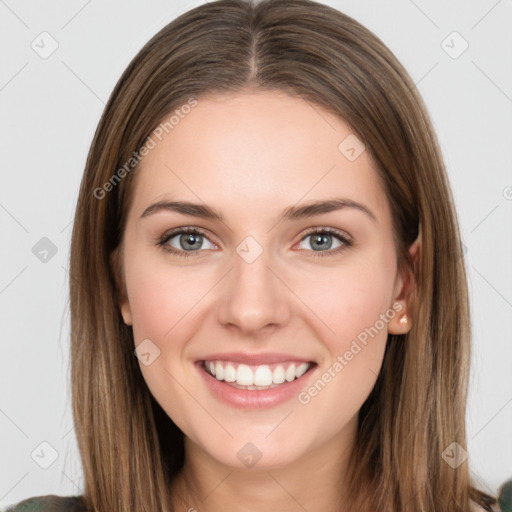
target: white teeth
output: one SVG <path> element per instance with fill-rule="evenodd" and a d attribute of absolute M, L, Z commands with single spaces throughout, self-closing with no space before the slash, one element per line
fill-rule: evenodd
<path fill-rule="evenodd" d="M 270 386 L 272 383 L 272 373 L 268 365 L 263 365 L 258 367 L 254 373 L 254 385 L 259 386 Z"/>
<path fill-rule="evenodd" d="M 228 363 L 224 369 L 224 380 L 227 382 L 235 382 L 237 379 L 237 372 L 235 369 L 233 365 L 229 364 Z"/>
<path fill-rule="evenodd" d="M 303 363 L 298 366 L 297 367 L 295 371 L 295 377 L 298 378 L 302 376 L 307 370 L 309 366 L 309 364 L 307 363 Z"/>
<path fill-rule="evenodd" d="M 218 380 L 231 383 L 236 387 L 241 386 L 248 387 L 244 389 L 267 389 L 286 382 L 290 382 L 302 376 L 310 367 L 312 363 L 287 363 L 275 365 L 260 365 L 253 367 L 243 364 L 239 364 L 222 361 L 205 361 L 205 369 Z"/>
<path fill-rule="evenodd" d="M 287 369 L 285 374 L 286 378 L 287 381 L 290 382 L 294 380 L 295 378 L 295 364 L 291 364 Z"/>
<path fill-rule="evenodd" d="M 253 372 L 249 366 L 243 364 L 239 364 L 237 371 L 237 380 L 236 380 L 239 385 L 244 385 L 249 386 L 254 384 L 254 377 Z"/>
<path fill-rule="evenodd" d="M 274 384 L 280 384 L 284 382 L 285 380 L 285 371 L 283 367 L 284 366 L 279 365 L 274 369 L 273 373 L 273 377 L 272 379 Z"/>
<path fill-rule="evenodd" d="M 215 375 L 218 380 L 223 380 L 224 376 L 224 369 L 221 362 L 216 362 L 215 367 Z"/>

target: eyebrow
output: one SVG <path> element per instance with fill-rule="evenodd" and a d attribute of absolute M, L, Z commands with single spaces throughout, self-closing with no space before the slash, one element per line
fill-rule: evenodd
<path fill-rule="evenodd" d="M 355 209 L 364 213 L 371 218 L 374 222 L 378 223 L 377 217 L 371 210 L 362 204 L 346 198 L 335 198 L 333 199 L 315 201 L 300 205 L 296 205 L 286 208 L 279 217 L 278 222 L 285 221 L 298 220 L 347 208 Z M 176 212 L 181 214 L 222 222 L 224 222 L 224 218 L 221 212 L 204 204 L 193 203 L 186 201 L 168 201 L 162 200 L 151 205 L 145 209 L 141 216 L 141 219 L 155 214 L 164 211 Z"/>

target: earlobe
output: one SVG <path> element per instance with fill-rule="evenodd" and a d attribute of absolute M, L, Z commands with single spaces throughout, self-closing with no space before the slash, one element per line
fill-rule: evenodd
<path fill-rule="evenodd" d="M 110 254 L 110 263 L 116 285 L 116 295 L 118 299 L 121 314 L 126 325 L 132 325 L 132 316 L 126 289 L 122 275 L 122 268 L 119 259 L 120 258 L 119 251 L 119 246 Z"/>
<path fill-rule="evenodd" d="M 396 314 L 394 318 L 392 318 L 388 324 L 388 333 L 393 334 L 405 334 L 411 330 L 412 324 L 409 314 L 400 312 Z"/>
<path fill-rule="evenodd" d="M 421 242 L 420 233 L 409 249 L 409 253 L 412 261 L 412 268 L 406 267 L 404 273 L 397 278 L 397 286 L 395 290 L 396 296 L 393 303 L 400 305 L 400 308 L 394 308 L 397 313 L 388 324 L 388 332 L 391 334 L 406 334 L 412 327 L 412 302 L 413 294 L 416 284 L 419 266 L 419 260 L 421 249 Z"/>
<path fill-rule="evenodd" d="M 131 311 L 128 300 L 127 300 L 121 304 L 121 312 L 125 324 L 131 326 L 132 324 L 132 316 Z"/>
<path fill-rule="evenodd" d="M 405 334 L 411 330 L 412 324 L 411 319 L 409 314 L 405 312 L 399 312 L 389 321 L 388 326 L 388 334 Z"/>

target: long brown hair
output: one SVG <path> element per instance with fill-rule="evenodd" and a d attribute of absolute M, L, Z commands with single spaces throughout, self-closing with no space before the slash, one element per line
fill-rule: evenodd
<path fill-rule="evenodd" d="M 111 258 L 122 239 L 141 149 L 148 146 L 148 138 L 164 119 L 207 94 L 255 90 L 282 91 L 315 104 L 341 117 L 363 141 L 378 166 L 391 205 L 399 264 L 414 269 L 416 282 L 412 330 L 406 335 L 389 335 L 381 372 L 372 392 L 360 410 L 358 434 L 351 461 L 349 506 L 362 511 L 469 512 L 471 499 L 483 506 L 496 500 L 476 489 L 471 480 L 467 461 L 455 468 L 443 460 L 443 452 L 453 442 L 466 447 L 465 415 L 470 353 L 470 327 L 466 274 L 456 213 L 441 153 L 425 107 L 409 75 L 386 46 L 376 36 L 353 19 L 328 6 L 306 0 L 266 0 L 256 3 L 243 0 L 218 0 L 191 9 L 160 30 L 140 51 L 120 78 L 106 106 L 90 149 L 78 199 L 72 237 L 70 263 L 71 360 L 73 416 L 85 481 L 84 501 L 89 511 L 170 511 L 169 496 L 171 482 L 184 463 L 183 434 L 150 395 L 135 358 L 132 328 L 124 324 L 119 308 L 119 298 L 124 292 L 121 263 Z M 415 269 L 406 250 L 417 237 L 422 238 L 419 262 Z"/>

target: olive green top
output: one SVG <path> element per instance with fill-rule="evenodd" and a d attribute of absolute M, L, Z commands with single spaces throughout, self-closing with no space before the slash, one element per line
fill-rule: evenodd
<path fill-rule="evenodd" d="M 86 509 L 82 500 L 81 496 L 68 496 L 47 495 L 43 496 L 38 496 L 29 498 L 7 508 L 4 512 L 86 512 Z"/>
<path fill-rule="evenodd" d="M 44 496 L 38 496 L 29 498 L 7 508 L 4 512 L 87 512 L 86 508 L 81 496 L 68 496 L 46 495 Z M 503 512 L 512 512 L 512 479 L 502 486 L 499 498 L 499 503 L 494 507 L 492 507 L 488 510 L 495 510 Z M 479 507 L 475 510 L 487 510 Z"/>

